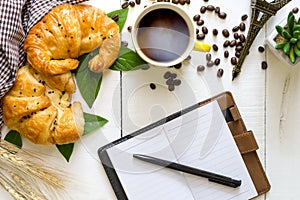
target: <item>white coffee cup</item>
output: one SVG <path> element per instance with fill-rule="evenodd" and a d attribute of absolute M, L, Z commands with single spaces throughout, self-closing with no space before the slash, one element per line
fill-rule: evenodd
<path fill-rule="evenodd" d="M 200 42 L 196 40 L 196 33 L 193 21 L 187 13 L 177 5 L 171 3 L 157 2 L 143 9 L 134 20 L 131 31 L 131 35 L 134 48 L 141 58 L 148 63 L 157 66 L 172 66 L 181 62 L 187 58 L 192 50 L 202 51 L 206 52 L 210 50 L 210 45 Z"/>

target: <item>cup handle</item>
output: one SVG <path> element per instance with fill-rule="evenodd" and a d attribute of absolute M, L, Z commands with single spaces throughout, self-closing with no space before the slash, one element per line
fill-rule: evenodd
<path fill-rule="evenodd" d="M 211 48 L 211 44 L 210 46 L 209 44 L 198 41 L 195 41 L 193 50 L 204 52 L 209 52 Z"/>

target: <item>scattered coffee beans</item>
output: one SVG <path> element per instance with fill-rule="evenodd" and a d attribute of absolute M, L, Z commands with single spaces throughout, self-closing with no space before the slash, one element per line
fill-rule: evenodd
<path fill-rule="evenodd" d="M 215 44 L 213 44 L 212 47 L 214 51 L 218 51 L 218 46 Z"/>
<path fill-rule="evenodd" d="M 205 66 L 201 65 L 200 65 L 198 66 L 197 67 L 197 72 L 201 72 L 205 70 Z"/>
<path fill-rule="evenodd" d="M 205 38 L 205 34 L 200 33 L 202 34 L 197 34 L 197 36 L 196 36 L 198 40 L 203 40 Z"/>
<path fill-rule="evenodd" d="M 245 31 L 246 27 L 245 23 L 243 22 L 241 22 L 239 26 L 239 27 L 241 31 Z"/>
<path fill-rule="evenodd" d="M 130 33 L 132 29 L 132 26 L 128 26 L 127 29 Z"/>
<path fill-rule="evenodd" d="M 239 34 L 238 33 L 234 33 L 234 35 L 233 35 L 236 40 L 239 39 Z"/>
<path fill-rule="evenodd" d="M 236 65 L 237 63 L 237 58 L 236 57 L 232 57 L 231 59 L 231 63 L 232 65 Z"/>
<path fill-rule="evenodd" d="M 207 27 L 203 26 L 202 29 L 203 34 L 208 34 L 208 30 Z"/>
<path fill-rule="evenodd" d="M 168 90 L 170 91 L 174 91 L 175 89 L 175 85 L 171 84 L 172 85 L 168 85 Z"/>
<path fill-rule="evenodd" d="M 212 33 L 213 33 L 214 36 L 217 36 L 218 34 L 218 30 L 217 29 L 213 29 Z"/>
<path fill-rule="evenodd" d="M 216 58 L 214 62 L 214 63 L 217 67 L 220 63 L 222 61 L 218 58 Z"/>
<path fill-rule="evenodd" d="M 220 7 L 216 6 L 218 7 L 215 7 L 215 13 L 218 14 L 220 13 Z"/>
<path fill-rule="evenodd" d="M 206 56 L 206 61 L 211 61 L 212 55 L 209 53 L 207 53 Z"/>
<path fill-rule="evenodd" d="M 236 46 L 237 42 L 236 40 L 232 40 L 230 43 L 230 47 L 232 47 Z"/>
<path fill-rule="evenodd" d="M 227 36 L 228 38 L 230 34 L 228 30 L 226 29 L 222 30 L 222 32 L 223 36 L 227 38 Z"/>
<path fill-rule="evenodd" d="M 135 1 L 138 6 L 141 2 L 141 0 L 135 0 Z"/>
<path fill-rule="evenodd" d="M 297 13 L 299 12 L 299 8 L 298 7 L 294 7 L 292 10 L 292 12 L 296 14 Z"/>
<path fill-rule="evenodd" d="M 243 21 L 247 20 L 248 16 L 249 15 L 245 14 L 243 16 L 242 14 L 241 20 Z"/>
<path fill-rule="evenodd" d="M 177 79 L 176 78 L 173 82 L 174 85 L 177 86 L 181 85 L 181 80 Z"/>
<path fill-rule="evenodd" d="M 236 32 L 241 28 L 239 26 L 235 26 L 232 28 L 232 32 Z"/>
<path fill-rule="evenodd" d="M 246 38 L 244 34 L 240 34 L 239 36 L 239 40 L 242 42 L 245 42 Z"/>
<path fill-rule="evenodd" d="M 224 72 L 225 71 L 221 68 L 219 69 L 218 69 L 217 73 L 217 77 L 219 77 L 219 78 L 223 76 Z"/>
<path fill-rule="evenodd" d="M 208 5 L 206 8 L 207 11 L 214 11 L 215 9 L 216 8 L 212 5 Z"/>
<path fill-rule="evenodd" d="M 268 67 L 268 65 L 266 61 L 262 61 L 261 66 L 262 69 L 267 69 Z"/>
<path fill-rule="evenodd" d="M 200 13 L 204 14 L 205 13 L 207 8 L 205 6 L 201 6 L 200 11 Z"/>
<path fill-rule="evenodd" d="M 228 16 L 227 15 L 225 12 L 221 12 L 218 14 L 219 18 L 224 19 Z"/>
<path fill-rule="evenodd" d="M 182 67 L 182 63 L 177 63 L 179 64 L 174 65 L 175 70 L 176 69 L 180 69 Z"/>
<path fill-rule="evenodd" d="M 200 26 L 202 26 L 204 24 L 204 20 L 200 19 L 201 20 L 197 21 L 197 25 Z"/>
<path fill-rule="evenodd" d="M 200 19 L 200 14 L 196 14 L 195 16 L 194 14 L 193 20 L 195 21 L 199 21 Z"/>
<path fill-rule="evenodd" d="M 121 41 L 121 45 L 124 46 L 128 47 L 126 46 L 128 46 L 128 42 L 126 41 Z"/>
<path fill-rule="evenodd" d="M 229 57 L 229 51 L 225 50 L 224 53 L 224 57 L 227 58 Z"/>
<path fill-rule="evenodd" d="M 150 83 L 150 87 L 153 91 L 154 90 L 156 89 L 156 85 L 154 83 Z"/>
<path fill-rule="evenodd" d="M 135 6 L 135 2 L 134 1 L 130 1 L 129 4 L 132 8 L 133 7 Z"/>
<path fill-rule="evenodd" d="M 230 45 L 230 41 L 229 40 L 225 40 L 224 44 L 223 42 L 223 47 L 225 47 L 225 48 L 229 46 Z"/>
<path fill-rule="evenodd" d="M 164 77 L 165 79 L 169 79 L 171 77 L 171 73 L 172 72 L 168 71 L 164 74 Z"/>
<path fill-rule="evenodd" d="M 259 52 L 263 53 L 265 50 L 266 49 L 262 46 L 259 46 L 258 49 Z"/>
<path fill-rule="evenodd" d="M 121 5 L 122 9 L 128 8 L 127 7 L 129 6 L 129 2 L 125 2 Z"/>
<path fill-rule="evenodd" d="M 241 54 L 240 52 L 235 52 L 235 56 L 238 58 L 240 58 Z"/>
<path fill-rule="evenodd" d="M 207 67 L 212 67 L 214 65 L 214 61 L 211 61 L 211 60 L 207 62 Z"/>
<path fill-rule="evenodd" d="M 113 19 L 116 23 L 119 19 L 119 15 L 118 14 L 114 14 L 111 18 L 112 18 L 112 21 Z"/>

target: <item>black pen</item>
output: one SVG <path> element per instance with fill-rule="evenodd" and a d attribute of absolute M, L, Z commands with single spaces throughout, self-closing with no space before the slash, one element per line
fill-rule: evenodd
<path fill-rule="evenodd" d="M 236 188 L 240 186 L 241 184 L 241 180 L 237 180 L 221 175 L 211 172 L 191 167 L 177 163 L 172 162 L 158 158 L 152 157 L 147 155 L 137 154 L 133 154 L 133 157 L 141 160 L 147 162 L 157 165 L 187 173 L 203 177 L 208 178 L 209 181 Z"/>

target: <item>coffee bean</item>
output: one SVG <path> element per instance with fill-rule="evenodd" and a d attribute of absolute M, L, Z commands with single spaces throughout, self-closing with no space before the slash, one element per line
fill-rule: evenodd
<path fill-rule="evenodd" d="M 203 40 L 205 38 L 205 34 L 200 33 L 202 34 L 197 34 L 197 36 L 196 36 L 198 40 Z"/>
<path fill-rule="evenodd" d="M 237 41 L 236 40 L 232 40 L 230 43 L 230 47 L 232 47 L 236 46 Z"/>
<path fill-rule="evenodd" d="M 124 2 L 121 7 L 123 8 L 121 9 L 124 9 L 128 7 L 129 6 L 129 2 Z"/>
<path fill-rule="evenodd" d="M 238 33 L 234 33 L 234 35 L 233 35 L 236 40 L 239 39 L 239 34 Z"/>
<path fill-rule="evenodd" d="M 231 63 L 232 65 L 236 65 L 237 63 L 237 58 L 236 57 L 232 57 L 231 59 Z"/>
<path fill-rule="evenodd" d="M 190 0 L 186 0 L 186 4 L 190 5 L 189 4 L 192 2 Z"/>
<path fill-rule="evenodd" d="M 179 86 L 181 84 L 181 80 L 177 79 L 176 78 L 173 82 L 173 83 L 175 86 Z"/>
<path fill-rule="evenodd" d="M 235 51 L 239 51 L 238 52 L 242 51 L 243 47 L 244 46 L 239 45 L 237 47 L 236 45 Z"/>
<path fill-rule="evenodd" d="M 200 31 L 197 27 L 196 30 L 196 34 L 199 34 Z"/>
<path fill-rule="evenodd" d="M 182 67 L 182 63 L 177 63 L 179 64 L 174 65 L 175 70 L 176 69 L 180 69 Z"/>
<path fill-rule="evenodd" d="M 200 26 L 202 26 L 204 24 L 204 20 L 200 19 L 201 20 L 197 21 L 197 25 Z"/>
<path fill-rule="evenodd" d="M 242 14 L 241 20 L 244 21 L 249 17 L 247 16 L 249 15 L 245 14 L 243 16 Z"/>
<path fill-rule="evenodd" d="M 172 84 L 170 85 L 168 85 L 168 90 L 170 91 L 174 91 L 175 90 L 175 86 Z"/>
<path fill-rule="evenodd" d="M 134 1 L 130 1 L 129 4 L 132 8 L 133 7 L 135 6 L 135 2 Z"/>
<path fill-rule="evenodd" d="M 229 46 L 230 45 L 230 41 L 229 40 L 225 40 L 224 44 L 223 42 L 223 47 L 225 47 L 225 48 Z"/>
<path fill-rule="evenodd" d="M 229 53 L 226 49 L 224 52 L 224 57 L 227 58 L 229 57 Z"/>
<path fill-rule="evenodd" d="M 195 16 L 194 14 L 193 20 L 195 21 L 199 21 L 200 19 L 200 14 L 196 14 Z"/>
<path fill-rule="evenodd" d="M 245 23 L 243 22 L 241 22 L 239 26 L 241 31 L 245 31 L 246 27 Z"/>
<path fill-rule="evenodd" d="M 113 19 L 116 23 L 119 19 L 119 15 L 118 14 L 114 14 L 111 18 L 112 18 L 112 21 Z"/>
<path fill-rule="evenodd" d="M 267 69 L 268 67 L 268 63 L 266 61 L 262 61 L 261 66 L 262 69 Z"/>
<path fill-rule="evenodd" d="M 208 2 L 210 0 L 204 0 L 204 2 Z"/>
<path fill-rule="evenodd" d="M 222 32 L 223 36 L 227 38 L 227 36 L 228 38 L 230 34 L 228 30 L 226 29 L 222 30 Z"/>
<path fill-rule="evenodd" d="M 204 71 L 205 70 L 205 66 L 201 65 L 197 66 L 197 71 L 200 72 Z"/>
<path fill-rule="evenodd" d="M 217 36 L 218 34 L 218 30 L 217 29 L 213 29 L 212 33 L 213 33 L 214 36 Z"/>
<path fill-rule="evenodd" d="M 232 32 L 236 32 L 241 28 L 239 26 L 235 26 L 232 28 Z"/>
<path fill-rule="evenodd" d="M 166 85 L 173 85 L 174 78 L 173 80 L 173 78 L 169 78 L 168 80 L 167 78 Z"/>
<path fill-rule="evenodd" d="M 207 11 L 214 11 L 215 9 L 216 8 L 212 5 L 207 5 L 209 6 L 206 6 Z"/>
<path fill-rule="evenodd" d="M 179 2 L 179 0 L 172 0 L 173 5 L 174 4 L 178 4 Z"/>
<path fill-rule="evenodd" d="M 207 34 L 208 32 L 208 31 L 207 27 L 203 26 L 202 29 L 203 34 Z"/>
<path fill-rule="evenodd" d="M 225 12 L 221 12 L 218 14 L 219 18 L 224 19 L 228 16 L 227 15 Z"/>
<path fill-rule="evenodd" d="M 218 46 L 215 44 L 213 44 L 212 47 L 214 51 L 218 51 Z"/>
<path fill-rule="evenodd" d="M 170 78 L 172 73 L 169 71 L 167 71 L 164 75 L 165 80 L 166 79 L 169 79 Z"/>
<path fill-rule="evenodd" d="M 171 73 L 170 78 L 174 79 L 177 78 L 177 74 L 175 73 Z"/>
<path fill-rule="evenodd" d="M 218 7 L 215 7 L 215 13 L 218 14 L 220 13 L 220 7 L 216 6 Z"/>
<path fill-rule="evenodd" d="M 235 52 L 235 56 L 238 58 L 240 58 L 241 54 L 240 52 Z"/>
<path fill-rule="evenodd" d="M 292 12 L 296 14 L 297 13 L 299 12 L 299 8 L 298 7 L 294 7 L 292 10 Z"/>
<path fill-rule="evenodd" d="M 214 63 L 217 67 L 220 63 L 222 61 L 218 58 L 216 58 L 214 62 Z"/>
<path fill-rule="evenodd" d="M 128 26 L 127 29 L 130 33 L 132 29 L 132 26 Z"/>
<path fill-rule="evenodd" d="M 185 57 L 185 61 L 190 61 L 191 59 L 191 55 L 189 55 L 186 59 Z"/>
<path fill-rule="evenodd" d="M 187 2 L 184 0 L 179 0 L 179 2 L 182 6 L 183 5 Z"/>
<path fill-rule="evenodd" d="M 141 2 L 141 0 L 135 0 L 135 1 L 138 6 Z"/>
<path fill-rule="evenodd" d="M 214 64 L 214 62 L 212 61 L 208 61 L 207 63 L 207 67 L 212 67 Z"/>
<path fill-rule="evenodd" d="M 240 34 L 239 36 L 239 40 L 242 42 L 245 42 L 246 38 L 244 34 Z"/>
<path fill-rule="evenodd" d="M 225 71 L 221 68 L 219 69 L 218 69 L 217 73 L 217 77 L 219 77 L 219 78 L 223 76 L 224 72 Z"/>
<path fill-rule="evenodd" d="M 121 45 L 127 47 L 129 43 L 126 41 L 121 41 Z"/>
<path fill-rule="evenodd" d="M 205 13 L 207 8 L 205 6 L 201 6 L 200 11 L 200 13 L 204 14 Z"/>
<path fill-rule="evenodd" d="M 156 89 L 156 85 L 154 83 L 150 83 L 150 87 L 153 91 L 154 90 Z"/>
<path fill-rule="evenodd" d="M 263 53 L 265 50 L 266 49 L 262 46 L 259 46 L 258 49 L 259 52 Z"/>
<path fill-rule="evenodd" d="M 211 61 L 212 55 L 209 53 L 207 53 L 206 56 L 206 61 Z"/>

